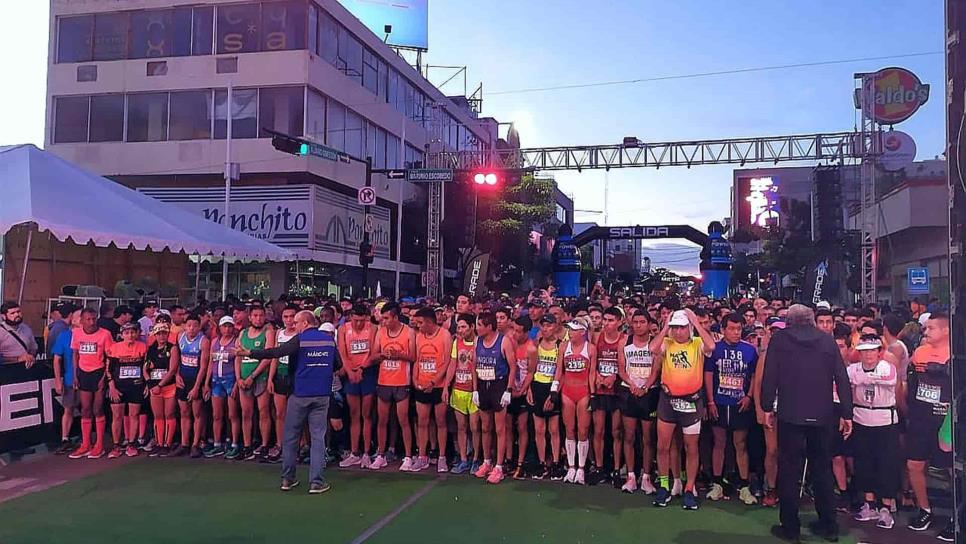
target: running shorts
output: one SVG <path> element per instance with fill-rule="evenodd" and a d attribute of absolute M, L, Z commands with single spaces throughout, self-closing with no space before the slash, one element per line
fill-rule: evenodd
<path fill-rule="evenodd" d="M 451 392 L 449 401 L 450 405 L 455 411 L 465 415 L 470 415 L 475 413 L 478 411 L 478 407 L 472 402 L 472 393 L 465 391 L 454 389 Z"/>
<path fill-rule="evenodd" d="M 515 416 L 528 413 L 530 410 L 525 394 L 520 396 L 512 398 L 510 403 L 507 409 L 509 414 Z"/>
<path fill-rule="evenodd" d="M 198 377 L 192 378 L 182 377 L 184 387 L 177 387 L 176 397 L 179 401 L 188 402 L 187 396 L 195 385 Z"/>
<path fill-rule="evenodd" d="M 387 402 L 399 402 L 407 400 L 410 394 L 410 386 L 389 386 L 377 385 L 375 393 L 377 395 L 378 399 Z"/>
<path fill-rule="evenodd" d="M 478 380 L 479 404 L 480 410 L 486 412 L 498 412 L 503 410 L 500 401 L 503 395 L 507 390 L 508 382 L 508 377 L 505 377 L 490 381 L 486 381 Z"/>
<path fill-rule="evenodd" d="M 705 415 L 705 402 L 700 392 L 690 397 L 673 397 L 661 390 L 657 414 L 660 421 L 674 424 L 681 427 L 684 434 L 700 434 L 701 422 Z"/>
<path fill-rule="evenodd" d="M 755 422 L 755 414 L 752 406 L 744 412 L 739 412 L 738 406 L 724 406 L 718 405 L 718 419 L 713 422 L 713 426 L 725 429 L 731 431 L 745 431 L 750 429 Z"/>
<path fill-rule="evenodd" d="M 551 383 L 531 382 L 531 392 L 533 400 L 532 411 L 536 417 L 547 418 L 560 414 L 560 398 L 559 394 L 551 394 Z M 544 409 L 548 397 L 552 399 L 551 406 L 549 410 Z"/>
<path fill-rule="evenodd" d="M 284 376 L 276 375 L 273 380 L 274 392 L 277 395 L 289 396 L 292 392 L 292 378 L 288 375 Z"/>
<path fill-rule="evenodd" d="M 211 393 L 212 397 L 225 398 L 229 396 L 236 383 L 235 374 L 230 374 L 228 375 L 219 377 L 217 376 L 212 376 L 211 381 Z"/>
<path fill-rule="evenodd" d="M 78 368 L 77 376 L 75 377 L 77 384 L 79 390 L 87 392 L 98 392 L 101 388 L 100 382 L 104 376 L 104 369 L 100 369 L 88 372 Z"/>
<path fill-rule="evenodd" d="M 378 374 L 378 367 L 367 367 L 362 374 L 362 380 L 358 383 L 353 383 L 349 380 L 343 377 L 343 388 L 346 395 L 353 396 L 366 396 L 376 394 L 376 389 Z"/>
<path fill-rule="evenodd" d="M 595 395 L 591 397 L 590 406 L 593 411 L 601 410 L 609 414 L 621 410 L 619 398 L 613 394 L 608 395 Z"/>
<path fill-rule="evenodd" d="M 621 412 L 624 417 L 630 417 L 647 421 L 653 421 L 656 417 L 656 413 L 660 392 L 659 388 L 653 388 L 640 397 L 634 396 L 628 388 L 622 388 L 619 393 Z"/>
<path fill-rule="evenodd" d="M 412 391 L 412 395 L 416 403 L 427 404 L 433 406 L 442 402 L 442 388 L 435 388 L 429 392 L 422 391 L 414 387 Z"/>

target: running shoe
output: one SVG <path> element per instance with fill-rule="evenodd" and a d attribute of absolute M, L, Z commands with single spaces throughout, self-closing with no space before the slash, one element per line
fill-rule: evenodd
<path fill-rule="evenodd" d="M 573 483 L 580 485 L 586 485 L 585 476 L 585 472 L 583 468 L 578 468 L 574 477 Z"/>
<path fill-rule="evenodd" d="M 923 531 L 928 530 L 932 523 L 933 519 L 932 513 L 922 509 L 920 509 L 919 515 L 908 524 L 908 529 L 915 531 Z"/>
<path fill-rule="evenodd" d="M 766 491 L 764 496 L 762 500 L 762 506 L 772 508 L 776 506 L 779 502 L 777 494 L 774 489 L 770 489 Z"/>
<path fill-rule="evenodd" d="M 289 491 L 294 488 L 298 486 L 300 482 L 297 480 L 293 480 L 283 479 L 281 483 L 280 490 L 283 491 Z"/>
<path fill-rule="evenodd" d="M 652 504 L 656 507 L 665 508 L 670 504 L 672 498 L 669 490 L 663 487 L 658 487 L 657 494 Z"/>
<path fill-rule="evenodd" d="M 480 461 L 476 460 L 475 460 L 471 462 L 469 473 L 475 476 L 475 473 L 479 470 L 481 465 Z"/>
<path fill-rule="evenodd" d="M 381 455 L 377 455 L 369 466 L 368 468 L 371 470 L 378 470 L 387 466 L 388 464 L 387 460 L 386 460 L 385 456 Z"/>
<path fill-rule="evenodd" d="M 574 483 L 576 476 L 576 467 L 569 467 L 563 480 L 566 483 Z"/>
<path fill-rule="evenodd" d="M 683 491 L 683 485 L 681 479 L 675 479 L 672 486 L 671 493 L 671 497 L 677 496 L 681 496 Z"/>
<path fill-rule="evenodd" d="M 463 474 L 469 472 L 471 467 L 471 463 L 467 460 L 462 460 L 450 470 L 450 474 Z"/>
<path fill-rule="evenodd" d="M 236 445 L 232 445 L 225 453 L 224 457 L 228 460 L 234 460 L 238 459 L 241 455 L 241 449 Z"/>
<path fill-rule="evenodd" d="M 657 493 L 657 489 L 654 485 L 651 480 L 650 474 L 645 474 L 641 475 L 640 490 L 647 495 L 653 495 Z"/>
<path fill-rule="evenodd" d="M 870 506 L 868 502 L 865 502 L 857 513 L 853 517 L 854 521 L 862 522 L 875 521 L 879 519 L 879 513 L 874 509 Z"/>
<path fill-rule="evenodd" d="M 327 492 L 332 488 L 328 482 L 323 482 L 321 483 L 311 483 L 308 493 L 311 494 L 321 494 Z"/>
<path fill-rule="evenodd" d="M 212 458 L 226 455 L 226 450 L 221 444 L 217 444 L 212 446 L 212 447 L 204 452 L 204 457 L 208 458 Z"/>
<path fill-rule="evenodd" d="M 169 448 L 162 445 L 158 445 L 149 453 L 149 457 L 166 457 L 169 450 Z"/>
<path fill-rule="evenodd" d="M 261 445 L 253 449 L 249 449 L 245 458 L 245 460 L 255 460 L 260 457 L 264 454 L 265 449 Z"/>
<path fill-rule="evenodd" d="M 518 465 L 513 473 L 512 478 L 515 480 L 523 480 L 527 479 L 528 475 L 523 463 L 518 464 Z"/>
<path fill-rule="evenodd" d="M 202 451 L 200 447 L 196 445 L 195 445 L 190 448 L 190 458 L 196 459 L 202 457 Z"/>
<path fill-rule="evenodd" d="M 91 449 L 90 446 L 84 445 L 82 444 L 80 447 L 76 448 L 73 452 L 69 454 L 69 459 L 77 459 L 86 458 L 90 452 Z"/>
<path fill-rule="evenodd" d="M 721 501 L 724 497 L 724 488 L 717 482 L 712 484 L 710 489 L 706 496 L 707 499 L 713 501 Z"/>
<path fill-rule="evenodd" d="M 144 438 L 137 439 L 136 447 L 140 450 L 149 453 L 153 450 L 156 445 L 155 438 L 148 440 Z"/>
<path fill-rule="evenodd" d="M 445 473 L 449 471 L 449 468 L 446 457 L 440 456 L 437 460 L 436 464 L 437 466 L 437 473 Z"/>
<path fill-rule="evenodd" d="M 173 449 L 169 451 L 166 457 L 179 457 L 183 456 L 188 452 L 188 448 L 180 444 Z"/>
<path fill-rule="evenodd" d="M 393 448 L 389 448 L 385 454 L 384 456 L 386 460 L 389 463 L 393 463 L 396 459 L 397 461 L 397 456 Z"/>
<path fill-rule="evenodd" d="M 95 445 L 93 449 L 88 453 L 87 458 L 90 459 L 98 459 L 104 456 L 105 453 L 103 447 Z"/>
<path fill-rule="evenodd" d="M 124 450 L 119 446 L 114 446 L 108 454 L 107 457 L 109 459 L 116 459 L 120 457 L 124 454 Z"/>
<path fill-rule="evenodd" d="M 129 445 L 125 451 L 125 455 L 128 457 L 135 457 L 139 455 L 139 451 L 138 448 L 133 445 Z"/>
<path fill-rule="evenodd" d="M 430 462 L 428 457 L 418 456 L 415 460 L 412 467 L 412 472 L 418 472 L 422 471 L 426 469 L 430 466 Z"/>
<path fill-rule="evenodd" d="M 339 463 L 339 468 L 347 468 L 355 466 L 361 464 L 361 457 L 351 453 Z"/>
<path fill-rule="evenodd" d="M 888 507 L 884 507 L 879 509 L 878 516 L 878 520 L 876 524 L 877 527 L 883 529 L 891 529 L 895 526 L 895 521 L 893 515 Z"/>
<path fill-rule="evenodd" d="M 560 481 L 564 480 L 567 470 L 561 463 L 556 463 L 551 470 L 551 481 Z"/>
<path fill-rule="evenodd" d="M 550 476 L 550 471 L 545 464 L 540 464 L 536 468 L 531 475 L 531 478 L 535 480 L 542 480 Z"/>
<path fill-rule="evenodd" d="M 474 476 L 481 479 L 487 477 L 493 469 L 492 465 L 489 461 L 485 461 L 474 473 Z"/>
<path fill-rule="evenodd" d="M 692 491 L 685 491 L 683 495 L 682 504 L 682 508 L 686 510 L 698 510 L 699 506 L 698 500 L 695 495 Z"/>
<path fill-rule="evenodd" d="M 754 505 L 758 503 L 757 497 L 753 494 L 748 486 L 740 488 L 739 495 L 739 499 L 746 505 Z"/>
<path fill-rule="evenodd" d="M 54 451 L 55 455 L 64 455 L 70 453 L 74 448 L 72 443 L 69 439 L 65 439 L 61 441 L 61 442 L 59 447 Z"/>
<path fill-rule="evenodd" d="M 359 466 L 363 469 L 368 469 L 371 465 L 372 461 L 370 457 L 366 452 L 360 458 L 360 462 Z"/>
<path fill-rule="evenodd" d="M 620 489 L 626 480 L 626 473 L 622 474 L 622 471 L 615 470 L 610 474 L 610 479 L 611 483 L 615 489 Z"/>
<path fill-rule="evenodd" d="M 625 482 L 621 488 L 621 492 L 632 494 L 637 490 L 637 486 L 636 477 L 634 473 L 629 473 Z"/>
<path fill-rule="evenodd" d="M 438 449 L 434 448 L 428 450 L 428 454 L 427 456 L 429 459 L 430 464 L 435 463 L 438 461 L 439 455 Z"/>
<path fill-rule="evenodd" d="M 499 465 L 496 465 L 490 472 L 486 480 L 489 484 L 499 484 L 504 478 L 503 468 Z"/>
<path fill-rule="evenodd" d="M 943 530 L 937 535 L 937 539 L 944 542 L 955 542 L 955 523 L 951 520 Z"/>
<path fill-rule="evenodd" d="M 413 471 L 414 465 L 412 458 L 406 455 L 403 459 L 399 471 L 405 472 L 409 472 Z"/>

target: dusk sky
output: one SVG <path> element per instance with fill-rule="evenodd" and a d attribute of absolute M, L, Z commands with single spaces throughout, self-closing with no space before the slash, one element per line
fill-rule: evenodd
<path fill-rule="evenodd" d="M 784 2 L 769 0 L 667 2 L 639 1 L 434 0 L 430 2 L 429 64 L 469 66 L 470 91 L 483 81 L 485 115 L 517 123 L 524 147 L 616 143 L 629 135 L 648 142 L 844 131 L 852 129 L 857 121 L 852 101 L 853 73 L 895 65 L 906 67 L 932 86 L 929 102 L 911 119 L 898 126 L 916 139 L 920 160 L 941 154 L 944 140 L 943 3 L 939 0 L 888 0 Z M 610 225 L 689 223 L 703 230 L 709 221 L 728 216 L 732 167 L 611 170 Z M 44 103 L 48 24 L 48 0 L 17 1 L 17 21 L 0 33 L 0 68 L 10 81 L 0 102 L 0 144 L 43 143 Z M 541 92 L 512 92 L 528 89 L 871 57 L 893 57 L 868 61 Z M 603 210 L 604 172 L 555 173 L 564 191 L 573 195 L 577 209 Z M 654 264 L 682 270 L 696 270 L 696 252 L 676 246 L 653 251 Z M 577 220 L 603 222 L 602 215 L 577 214 Z M 449 94 L 462 93 L 462 80 L 443 89 Z M 442 71 L 430 74 L 434 83 L 446 78 Z"/>

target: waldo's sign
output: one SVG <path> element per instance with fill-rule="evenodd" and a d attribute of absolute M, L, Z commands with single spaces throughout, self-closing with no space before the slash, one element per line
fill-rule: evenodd
<path fill-rule="evenodd" d="M 914 73 L 903 68 L 891 67 L 882 69 L 874 73 L 864 75 L 862 88 L 856 90 L 855 101 L 856 107 L 863 110 L 877 123 L 891 125 L 904 121 L 913 115 L 928 100 L 930 85 L 922 83 Z"/>

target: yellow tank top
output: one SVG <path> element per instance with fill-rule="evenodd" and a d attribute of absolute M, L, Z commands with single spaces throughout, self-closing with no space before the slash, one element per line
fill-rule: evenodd
<path fill-rule="evenodd" d="M 699 392 L 703 385 L 704 361 L 703 343 L 699 337 L 695 337 L 686 343 L 678 343 L 669 338 L 664 339 L 664 349 L 661 380 L 664 385 L 672 396 L 686 396 Z"/>
<path fill-rule="evenodd" d="M 538 344 L 538 362 L 533 381 L 540 383 L 551 383 L 555 377 L 557 365 L 557 358 L 559 347 L 555 347 L 551 349 L 546 349 Z"/>

